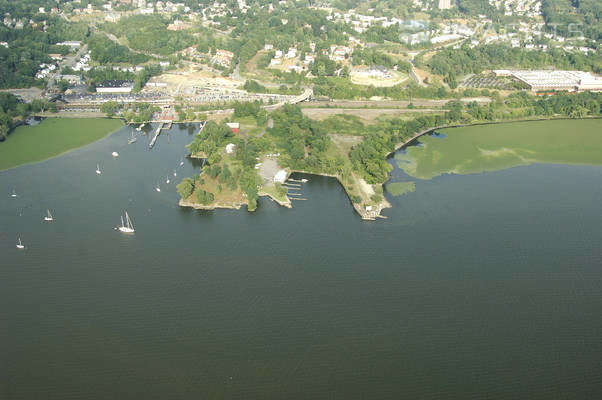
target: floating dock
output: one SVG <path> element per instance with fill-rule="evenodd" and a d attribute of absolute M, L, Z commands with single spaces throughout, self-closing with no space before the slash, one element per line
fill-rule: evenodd
<path fill-rule="evenodd" d="M 149 149 L 152 149 L 157 139 L 160 134 L 164 124 L 162 122 L 157 129 L 156 128 L 155 134 L 149 145 Z"/>

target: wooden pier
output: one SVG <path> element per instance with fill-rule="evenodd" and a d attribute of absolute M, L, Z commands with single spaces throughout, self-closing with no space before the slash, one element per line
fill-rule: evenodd
<path fill-rule="evenodd" d="M 160 123 L 159 127 L 156 129 L 155 134 L 149 145 L 149 149 L 152 149 L 157 139 L 160 134 L 163 127 L 163 123 Z"/>

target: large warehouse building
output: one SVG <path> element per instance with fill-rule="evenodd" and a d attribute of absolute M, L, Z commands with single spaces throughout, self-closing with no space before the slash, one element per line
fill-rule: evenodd
<path fill-rule="evenodd" d="M 99 93 L 130 93 L 134 87 L 133 81 L 127 80 L 106 80 L 97 85 L 96 90 Z"/>
<path fill-rule="evenodd" d="M 590 73 L 581 71 L 541 70 L 497 70 L 493 72 L 498 76 L 511 76 L 529 86 L 530 89 L 535 92 L 548 91 L 602 91 L 602 78 L 594 76 Z"/>

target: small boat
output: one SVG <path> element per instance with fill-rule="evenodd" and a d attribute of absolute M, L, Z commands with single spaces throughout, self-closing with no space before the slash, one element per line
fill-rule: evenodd
<path fill-rule="evenodd" d="M 44 221 L 51 222 L 53 221 L 53 217 L 50 212 L 51 211 L 47 210 L 47 214 L 44 218 Z"/>
<path fill-rule="evenodd" d="M 158 183 L 155 189 L 157 192 L 160 192 L 161 190 L 159 185 Z"/>
<path fill-rule="evenodd" d="M 99 175 L 101 174 L 101 170 L 100 169 L 99 164 L 97 164 L 97 168 L 95 172 L 97 172 L 95 173 Z"/>
<path fill-rule="evenodd" d="M 308 180 L 306 179 L 301 179 L 301 182 L 304 183 L 308 182 Z"/>
<path fill-rule="evenodd" d="M 128 141 L 127 143 L 130 144 L 134 143 L 138 139 L 134 136 L 134 132 L 132 129 L 131 133 L 131 137 Z"/>
<path fill-rule="evenodd" d="M 170 184 L 170 180 L 168 175 L 167 177 L 166 182 L 166 184 Z"/>
<path fill-rule="evenodd" d="M 22 243 L 20 238 L 19 236 L 16 246 L 17 249 L 24 249 L 25 247 Z"/>
<path fill-rule="evenodd" d="M 134 233 L 135 231 L 133 225 L 129 216 L 127 212 L 125 212 L 125 224 L 123 216 L 121 216 L 121 224 L 118 228 L 119 231 L 125 233 Z"/>
<path fill-rule="evenodd" d="M 183 166 L 184 164 L 184 162 L 182 158 L 181 157 L 180 164 L 178 165 Z"/>
<path fill-rule="evenodd" d="M 174 168 L 173 176 L 176 177 L 177 177 L 177 174 L 175 169 Z"/>
<path fill-rule="evenodd" d="M 17 196 L 17 195 L 14 189 L 13 189 L 10 195 L 11 197 L 16 198 Z"/>
<path fill-rule="evenodd" d="M 113 153 L 112 151 L 112 155 L 115 159 L 116 158 L 120 155 L 118 153 L 114 151 Z"/>

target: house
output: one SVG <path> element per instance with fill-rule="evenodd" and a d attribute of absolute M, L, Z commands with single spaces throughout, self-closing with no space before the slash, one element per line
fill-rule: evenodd
<path fill-rule="evenodd" d="M 225 150 L 227 154 L 232 154 L 234 153 L 236 148 L 235 144 L 231 143 L 229 143 L 228 145 L 227 143 Z"/>
<path fill-rule="evenodd" d="M 65 80 L 69 82 L 71 84 L 81 84 L 82 82 L 81 76 L 79 75 L 61 75 L 60 78 L 60 80 Z"/>
<path fill-rule="evenodd" d="M 240 129 L 240 123 L 236 122 L 229 122 L 225 124 L 232 129 L 233 133 L 239 133 Z"/>
<path fill-rule="evenodd" d="M 81 47 L 81 41 L 66 41 L 64 42 L 56 43 L 56 45 L 61 46 L 67 46 L 73 49 Z"/>
<path fill-rule="evenodd" d="M 297 54 L 297 52 L 296 48 L 289 48 L 289 49 L 286 55 L 286 58 L 295 58 Z"/>
<path fill-rule="evenodd" d="M 264 49 L 265 50 L 267 50 L 268 51 L 273 49 L 273 45 L 271 44 L 265 44 Z"/>

